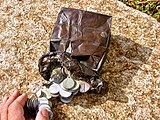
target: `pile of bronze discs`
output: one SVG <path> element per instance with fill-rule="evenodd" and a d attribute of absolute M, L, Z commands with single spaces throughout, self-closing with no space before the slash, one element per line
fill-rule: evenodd
<path fill-rule="evenodd" d="M 68 77 L 64 79 L 60 84 L 60 91 L 59 92 L 61 101 L 65 103 L 67 103 L 71 101 L 74 95 L 76 95 L 78 92 L 80 87 L 80 83 L 79 85 L 78 81 L 74 80 L 70 77 Z"/>
<path fill-rule="evenodd" d="M 74 95 L 75 95 L 79 92 L 83 93 L 87 92 L 90 88 L 90 86 L 87 82 L 78 80 L 71 79 L 73 78 L 69 76 L 67 77 L 59 83 L 53 82 L 52 83 L 48 88 L 46 87 L 44 87 L 41 89 L 36 93 L 37 97 L 46 97 L 47 99 L 59 97 L 62 102 L 67 103 L 71 102 L 72 99 Z"/>
<path fill-rule="evenodd" d="M 51 110 L 52 105 L 50 101 L 46 98 L 45 97 L 41 97 L 39 98 L 32 98 L 28 99 L 27 103 L 27 107 L 29 110 L 33 110 L 37 112 L 42 109 L 46 109 L 49 113 L 49 116 L 50 120 L 54 119 L 53 118 L 53 112 Z"/>

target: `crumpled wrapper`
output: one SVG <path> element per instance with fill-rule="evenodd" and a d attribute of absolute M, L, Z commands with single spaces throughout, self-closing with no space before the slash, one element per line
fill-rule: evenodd
<path fill-rule="evenodd" d="M 66 52 L 70 53 L 70 54 L 73 59 L 77 59 L 80 63 L 96 71 L 99 71 L 105 58 L 105 56 L 107 52 L 107 48 L 108 46 L 111 33 L 110 32 L 112 16 L 109 16 L 95 13 L 76 9 L 68 8 L 61 8 L 56 21 L 53 31 L 51 35 L 50 48 L 50 52 L 56 52 L 54 51 L 62 52 Z"/>
<path fill-rule="evenodd" d="M 60 67 L 66 69 L 71 74 L 66 75 L 64 72 L 63 78 L 67 76 L 74 75 L 75 79 L 82 79 L 89 83 L 92 87 L 92 88 L 97 90 L 99 92 L 103 84 L 99 78 L 99 76 L 100 70 L 106 58 L 107 50 L 109 44 L 111 32 L 110 32 L 112 17 L 106 15 L 90 12 L 77 9 L 69 8 L 61 8 L 54 26 L 53 32 L 51 34 L 50 45 L 50 49 L 49 53 L 46 54 L 41 57 L 39 61 L 39 70 L 44 79 L 49 80 L 52 75 L 52 71 L 57 67 Z"/>

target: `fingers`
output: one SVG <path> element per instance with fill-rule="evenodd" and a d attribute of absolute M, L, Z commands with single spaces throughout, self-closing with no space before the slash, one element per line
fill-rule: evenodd
<path fill-rule="evenodd" d="M 22 119 L 20 120 L 25 120 L 24 116 L 24 112 L 23 108 L 28 98 L 27 99 L 27 94 L 24 94 L 20 95 L 20 94 L 17 89 L 8 99 L 8 97 L 4 97 L 4 98 L 0 106 L 0 120 L 7 120 L 12 119 L 17 120 Z"/>
<path fill-rule="evenodd" d="M 10 97 L 6 96 L 5 96 L 2 101 L 1 105 L 0 106 L 0 115 L 2 111 L 2 109 L 4 105 L 8 99 Z"/>
<path fill-rule="evenodd" d="M 5 96 L 2 101 L 1 105 L 0 106 L 0 114 L 2 110 L 2 108 L 7 101 L 9 97 L 7 96 Z"/>
<path fill-rule="evenodd" d="M 8 108 L 9 106 L 20 94 L 17 89 L 9 98 L 3 106 L 1 114 L 1 120 L 8 120 Z M 5 100 L 4 101 L 5 103 Z"/>
<path fill-rule="evenodd" d="M 5 96 L 2 101 L 1 105 L 0 106 L 0 120 L 1 120 L 1 115 L 2 109 L 4 105 L 8 99 L 10 97 L 6 96 Z"/>
<path fill-rule="evenodd" d="M 22 94 L 22 95 L 18 97 L 15 101 L 16 102 L 18 102 L 23 108 L 25 104 L 28 98 L 27 99 L 27 94 Z"/>
<path fill-rule="evenodd" d="M 43 109 L 39 111 L 36 117 L 36 120 L 49 120 L 49 114 L 47 110 L 45 109 Z"/>
<path fill-rule="evenodd" d="M 15 90 L 17 91 L 13 91 L 15 92 L 10 96 L 5 105 L 8 107 L 20 94 L 18 90 Z"/>

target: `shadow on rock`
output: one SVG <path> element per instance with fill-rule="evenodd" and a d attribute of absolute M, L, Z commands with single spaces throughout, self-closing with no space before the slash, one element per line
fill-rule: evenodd
<path fill-rule="evenodd" d="M 108 62 L 105 63 L 102 72 L 102 78 L 105 79 L 108 84 L 108 92 L 106 95 L 107 99 L 109 100 L 123 102 L 128 102 L 128 99 L 126 95 L 125 97 L 125 93 L 123 89 L 130 83 L 132 79 L 143 64 L 145 64 L 149 58 L 152 52 L 152 49 L 142 46 L 132 41 L 128 38 L 126 38 L 122 36 L 112 35 L 110 43 L 109 51 L 107 55 Z"/>
<path fill-rule="evenodd" d="M 128 38 L 121 36 L 116 35 L 112 35 L 111 38 L 109 49 L 107 56 L 107 59 L 103 66 L 101 76 L 101 78 L 105 80 L 106 82 L 105 89 L 100 93 L 102 94 L 90 93 L 80 94 L 75 96 L 73 100 L 69 105 L 73 105 L 77 104 L 85 108 L 89 108 L 95 105 L 98 105 L 104 103 L 108 100 L 113 101 L 117 101 L 122 103 L 126 103 L 128 102 L 128 98 L 125 94 L 124 88 L 126 88 L 128 84 L 132 81 L 132 79 L 136 74 L 138 70 L 142 65 L 146 63 L 150 56 L 152 52 L 152 49 L 142 46 L 132 41 Z"/>

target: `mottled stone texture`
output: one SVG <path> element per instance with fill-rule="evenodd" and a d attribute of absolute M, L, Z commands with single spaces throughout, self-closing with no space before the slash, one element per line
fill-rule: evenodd
<path fill-rule="evenodd" d="M 132 120 L 156 120 L 160 119 L 160 40 L 160 24 L 154 18 L 128 7 L 122 3 L 116 0 L 56 0 L 0 0 L 0 76 L 0 94 L 1 98 L 6 95 L 10 94 L 14 89 L 19 89 L 22 93 L 24 92 L 31 93 L 36 91 L 45 82 L 39 74 L 38 71 L 38 58 L 49 50 L 49 39 L 58 11 L 62 7 L 78 8 L 84 10 L 105 14 L 113 16 L 112 27 L 111 29 L 112 33 L 108 56 L 107 54 L 108 59 L 105 63 L 103 68 L 101 77 L 108 83 L 108 89 L 101 94 L 100 95 L 92 93 L 80 94 L 76 96 L 70 104 L 64 104 L 54 98 L 53 103 L 54 119 L 58 119 L 96 120 L 96 119 L 103 120 L 117 120 L 121 119 Z"/>

